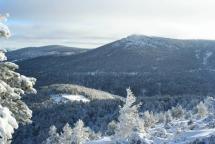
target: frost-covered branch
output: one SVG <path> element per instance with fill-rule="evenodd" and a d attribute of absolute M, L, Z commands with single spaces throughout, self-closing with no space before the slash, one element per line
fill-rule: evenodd
<path fill-rule="evenodd" d="M 22 95 L 26 94 L 27 93 L 36 93 L 36 90 L 32 87 L 35 85 L 36 79 L 32 78 L 29 78 L 14 71 L 18 69 L 18 65 L 6 61 L 7 59 L 4 53 L 4 50 L 0 50 L 0 141 L 3 141 L 3 144 L 8 140 L 12 138 L 12 135 L 14 131 L 14 129 L 18 128 L 18 123 L 26 124 L 27 123 L 31 122 L 32 112 L 28 107 L 21 99 Z M 3 23 L 3 19 L 5 22 L 6 18 L 7 17 L 0 16 L 0 37 L 2 37 L 9 38 L 11 34 L 8 27 L 4 24 Z"/>

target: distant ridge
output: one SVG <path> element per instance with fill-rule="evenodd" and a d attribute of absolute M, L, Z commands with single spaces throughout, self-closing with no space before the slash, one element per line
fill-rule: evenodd
<path fill-rule="evenodd" d="M 7 52 L 6 54 L 9 60 L 12 61 L 19 61 L 34 58 L 42 56 L 53 55 L 58 55 L 56 56 L 65 55 L 71 55 L 87 51 L 87 49 L 77 48 L 64 46 L 58 45 L 48 45 L 50 46 L 33 47 L 22 48 L 17 50 Z"/>

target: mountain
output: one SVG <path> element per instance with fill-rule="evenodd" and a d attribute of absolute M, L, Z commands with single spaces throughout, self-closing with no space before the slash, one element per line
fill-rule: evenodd
<path fill-rule="evenodd" d="M 214 83 L 215 79 L 215 41 L 203 40 L 183 40 L 137 35 L 133 35 L 92 50 L 74 55 L 54 56 L 44 56 L 18 62 L 20 66 L 20 72 L 26 75 L 35 77 L 38 79 L 37 86 L 41 86 L 49 84 L 60 83 L 69 83 L 76 84 L 107 91 L 111 93 L 123 96 L 125 95 L 125 89 L 130 86 L 135 95 L 139 96 L 148 95 L 146 96 L 161 95 L 177 95 L 190 94 L 207 95 L 215 93 L 215 87 Z"/>
<path fill-rule="evenodd" d="M 32 111 L 33 111 L 32 124 L 26 125 L 21 125 L 14 135 L 12 143 L 17 144 L 40 144 L 50 135 L 48 134 L 50 126 L 54 125 L 58 128 L 62 128 L 66 123 L 73 125 L 78 119 L 82 119 L 85 123 L 88 126 L 96 132 L 101 131 L 99 132 L 104 132 L 107 128 L 108 123 L 114 119 L 118 118 L 119 105 L 122 105 L 122 101 L 123 99 L 118 96 L 105 92 L 76 85 L 62 84 L 54 84 L 56 85 L 45 86 L 39 89 L 37 95 L 28 95 L 23 97 L 23 99 Z M 65 94 L 75 96 L 80 95 L 89 99 L 89 102 L 77 101 L 72 101 L 62 102 L 57 103 L 53 98 L 53 95 L 60 95 Z"/>
<path fill-rule="evenodd" d="M 24 60 L 38 57 L 42 56 L 55 55 L 72 55 L 83 52 L 87 51 L 87 49 L 76 48 L 63 46 L 57 45 L 48 45 L 50 46 L 34 47 L 29 47 L 16 50 L 12 51 L 9 51 L 6 53 L 8 60 L 13 61 L 20 61 Z"/>

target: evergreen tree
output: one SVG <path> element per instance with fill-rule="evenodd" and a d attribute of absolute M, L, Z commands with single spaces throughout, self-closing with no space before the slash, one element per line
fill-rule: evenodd
<path fill-rule="evenodd" d="M 83 144 L 89 140 L 89 134 L 90 136 L 89 131 L 89 129 L 84 127 L 84 124 L 82 120 L 78 120 L 76 123 L 74 128 L 73 129 L 72 135 L 71 140 L 72 138 L 72 144 Z"/>
<path fill-rule="evenodd" d="M 63 131 L 60 136 L 60 142 L 64 144 L 71 144 L 72 139 L 71 141 L 72 132 L 72 129 L 69 125 L 68 123 L 63 127 Z"/>
<path fill-rule="evenodd" d="M 144 118 L 143 116 L 144 122 L 144 126 L 147 127 L 152 127 L 156 122 L 157 121 L 153 113 L 154 112 L 145 111 L 144 114 Z"/>
<path fill-rule="evenodd" d="M 118 118 L 119 123 L 118 121 L 116 128 L 115 135 L 116 140 L 117 139 L 123 139 L 128 138 L 130 134 L 135 131 L 139 131 L 143 132 L 144 130 L 144 121 L 140 119 L 138 112 L 138 105 L 134 105 L 135 101 L 136 103 L 136 99 L 135 97 L 130 89 L 127 89 L 127 96 L 125 104 L 123 107 L 121 107 L 119 112 L 120 114 Z"/>
<path fill-rule="evenodd" d="M 32 111 L 28 108 L 26 104 L 21 100 L 21 96 L 25 94 L 26 93 L 36 93 L 36 91 L 33 87 L 36 81 L 36 79 L 26 77 L 14 71 L 18 69 L 18 65 L 6 61 L 7 59 L 5 55 L 3 50 L 0 50 L 0 141 L 4 141 L 1 143 L 5 143 L 9 142 L 8 140 L 12 138 L 12 134 L 14 130 L 14 129 L 18 128 L 18 123 L 26 124 L 27 123 L 31 122 Z M 10 37 L 10 32 L 7 26 L 3 24 L 5 17 L 0 16 L 1 19 L 0 24 L 0 37 L 6 37 L 6 38 Z"/>
<path fill-rule="evenodd" d="M 60 135 L 58 134 L 55 126 L 50 127 L 49 136 L 43 143 L 44 144 L 85 144 L 90 138 L 90 132 L 91 132 L 89 128 L 85 127 L 84 128 L 84 124 L 82 120 L 78 120 L 75 125 L 73 129 L 70 127 L 68 123 L 64 126 L 63 131 Z"/>
<path fill-rule="evenodd" d="M 108 128 L 106 132 L 107 135 L 114 135 L 115 133 L 115 129 L 116 131 L 117 124 L 115 120 L 114 120 L 108 124 Z"/>
<path fill-rule="evenodd" d="M 44 144 L 60 144 L 60 137 L 58 133 L 57 134 L 57 130 L 55 126 L 51 126 L 49 132 L 49 137 L 47 138 L 45 142 L 42 143 Z"/>
<path fill-rule="evenodd" d="M 173 120 L 171 119 L 173 119 L 170 111 L 169 109 L 166 113 L 165 111 L 165 124 L 167 124 Z"/>
<path fill-rule="evenodd" d="M 215 98 L 211 97 L 207 97 L 204 101 L 205 104 L 208 110 L 208 112 L 214 116 L 215 114 Z"/>
<path fill-rule="evenodd" d="M 208 111 L 206 105 L 202 102 L 201 102 L 196 106 L 198 115 L 202 117 L 206 116 L 208 113 Z"/>
<path fill-rule="evenodd" d="M 176 107 L 172 107 L 171 112 L 172 117 L 178 119 L 183 117 L 184 116 L 185 110 L 183 109 L 181 105 L 177 105 Z"/>

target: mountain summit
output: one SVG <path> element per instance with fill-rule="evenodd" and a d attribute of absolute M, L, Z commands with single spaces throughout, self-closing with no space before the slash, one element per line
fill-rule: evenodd
<path fill-rule="evenodd" d="M 74 55 L 52 56 L 47 56 L 35 58 L 19 62 L 22 73 L 33 76 L 37 78 L 39 86 L 48 84 L 59 83 L 71 83 L 108 91 L 109 92 L 119 95 L 125 95 L 124 90 L 130 86 L 136 95 L 140 96 L 145 95 L 170 94 L 168 95 L 185 94 L 211 94 L 215 93 L 214 85 L 215 77 L 215 41 L 201 40 L 181 40 L 157 37 L 151 37 L 145 36 L 133 35 L 92 50 Z"/>

